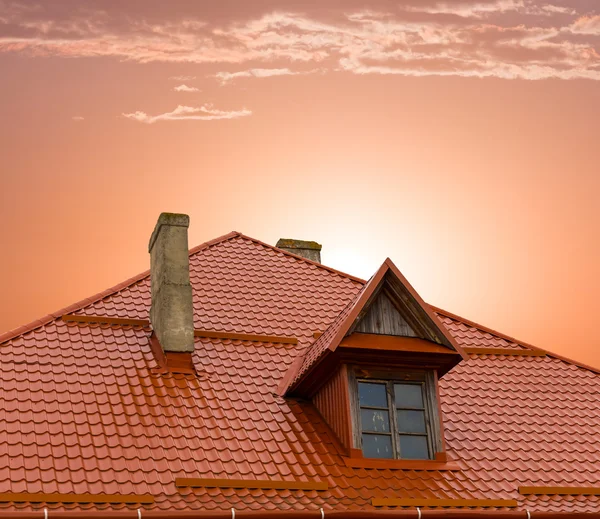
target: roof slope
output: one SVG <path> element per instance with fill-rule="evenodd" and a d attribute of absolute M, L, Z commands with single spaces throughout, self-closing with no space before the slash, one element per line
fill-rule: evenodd
<path fill-rule="evenodd" d="M 340 312 L 346 303 L 346 298 L 355 294 L 363 286 L 361 281 L 290 253 L 285 252 L 238 233 L 232 233 L 190 255 L 190 279 L 193 291 L 194 317 L 194 328 L 253 334 L 295 336 L 303 344 L 313 340 L 313 333 L 326 327 Z M 148 318 L 151 300 L 149 274 L 133 285 L 82 309 L 78 314 L 136 318 Z"/>
<path fill-rule="evenodd" d="M 423 471 L 347 468 L 331 432 L 309 403 L 279 398 L 274 392 L 288 368 L 313 341 L 312 332 L 326 329 L 361 290 L 361 280 L 345 276 L 235 233 L 196 249 L 190 256 L 197 328 L 248 333 L 298 336 L 299 345 L 197 338 L 194 359 L 199 375 L 158 375 L 148 340 L 150 328 L 69 323 L 53 319 L 12 338 L 4 337 L 0 350 L 0 492 L 152 494 L 156 502 L 149 509 L 370 509 L 372 497 L 477 498 L 518 499 L 521 507 L 536 510 L 600 511 L 599 497 L 526 497 L 518 495 L 517 485 L 599 486 L 600 474 L 595 465 L 600 458 L 600 376 L 555 357 L 473 355 L 441 380 L 441 400 L 445 415 L 445 436 L 450 456 L 460 464 L 460 471 Z M 143 276 L 96 301 L 90 300 L 77 313 L 146 319 L 150 297 L 148 278 Z M 175 477 L 294 480 L 327 482 L 329 490 L 176 489 Z M 442 322 L 461 346 L 530 348 L 438 310 Z M 136 505 L 48 504 L 48 508 L 116 508 Z M 0 508 L 16 509 L 38 507 L 27 503 L 0 503 Z"/>

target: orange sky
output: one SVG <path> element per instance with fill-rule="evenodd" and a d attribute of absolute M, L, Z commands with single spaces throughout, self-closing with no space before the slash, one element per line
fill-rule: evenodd
<path fill-rule="evenodd" d="M 113 285 L 148 268 L 147 241 L 160 211 L 186 212 L 191 215 L 190 246 L 236 229 L 273 245 L 280 236 L 323 242 L 323 263 L 368 278 L 389 255 L 426 301 L 521 339 L 600 367 L 600 342 L 594 331 L 598 308 L 600 248 L 600 184 L 598 132 L 600 117 L 600 11 L 595 0 L 543 2 L 511 0 L 381 2 L 222 2 L 211 11 L 200 2 L 87 2 L 63 1 L 18 3 L 0 0 L 0 171 L 2 175 L 0 282 L 2 290 L 1 333 Z"/>

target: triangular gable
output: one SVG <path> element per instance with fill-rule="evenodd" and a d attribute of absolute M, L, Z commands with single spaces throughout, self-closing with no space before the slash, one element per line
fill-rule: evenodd
<path fill-rule="evenodd" d="M 369 295 L 345 335 L 355 332 L 372 333 L 381 333 L 390 335 L 409 336 L 421 338 L 439 344 L 459 353 L 465 354 L 452 336 L 435 315 L 390 259 L 388 258 L 379 269 L 377 286 L 372 286 Z M 387 320 L 380 317 L 385 311 L 388 315 Z M 380 322 L 376 322 L 379 317 Z"/>
<path fill-rule="evenodd" d="M 386 294 L 384 290 L 380 290 L 378 295 L 374 300 L 364 315 L 353 327 L 354 332 L 373 334 L 390 335 L 406 337 L 417 337 L 417 335 L 409 323 L 398 309 L 398 305 L 393 303 L 391 298 Z"/>
<path fill-rule="evenodd" d="M 413 335 L 445 347 L 466 359 L 467 355 L 441 323 L 432 311 L 388 257 L 375 274 L 357 295 L 307 351 L 299 361 L 293 365 L 279 387 L 280 395 L 292 392 L 302 381 L 326 356 L 336 351 L 343 338 L 354 331 L 363 323 L 374 303 L 382 294 L 394 300 L 394 306 L 397 313 Z M 401 323 L 390 325 L 398 327 Z"/>

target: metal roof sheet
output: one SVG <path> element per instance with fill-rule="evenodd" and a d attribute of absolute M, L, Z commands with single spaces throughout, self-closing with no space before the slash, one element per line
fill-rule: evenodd
<path fill-rule="evenodd" d="M 463 499 L 516 499 L 521 509 L 552 511 L 600 511 L 600 496 L 519 495 L 518 486 L 600 487 L 600 397 L 600 377 L 591 371 L 553 356 L 472 355 L 441 379 L 440 388 L 448 453 L 461 470 L 433 471 L 351 468 L 346 465 L 332 433 L 310 404 L 277 396 L 275 390 L 289 367 L 313 342 L 313 332 L 327 329 L 363 288 L 362 281 L 280 251 L 236 232 L 192 250 L 190 258 L 196 328 L 253 334 L 297 336 L 298 345 L 197 337 L 194 357 L 198 375 L 158 374 L 149 343 L 149 327 L 64 322 L 55 314 L 0 338 L 0 490 L 5 493 L 137 494 L 154 496 L 154 502 L 143 507 L 158 510 L 214 510 L 234 508 L 252 510 L 371 509 L 376 498 Z M 148 273 L 68 309 L 78 314 L 147 319 L 150 299 Z M 529 346 L 436 309 L 445 327 L 461 346 L 525 349 Z M 246 479 L 327 483 L 327 490 L 252 488 L 177 488 L 175 478 Z M 138 508 L 132 503 L 53 503 L 39 504 L 4 502 L 0 509 L 75 509 Z"/>

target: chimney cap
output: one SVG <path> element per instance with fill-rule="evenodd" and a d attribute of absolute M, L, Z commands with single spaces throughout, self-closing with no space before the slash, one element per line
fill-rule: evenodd
<path fill-rule="evenodd" d="M 321 264 L 321 253 L 322 245 L 314 241 L 309 241 L 290 239 L 279 239 L 276 245 L 276 247 L 304 258 Z"/>
<path fill-rule="evenodd" d="M 322 245 L 314 241 L 308 241 L 292 239 L 286 239 L 282 238 L 277 241 L 276 248 L 291 249 L 305 249 L 318 251 L 322 251 Z"/>
<path fill-rule="evenodd" d="M 163 212 L 159 216 L 149 241 L 148 250 L 150 252 L 157 238 L 162 226 L 166 225 L 189 228 L 190 219 L 189 215 L 177 213 L 173 213 Z"/>

